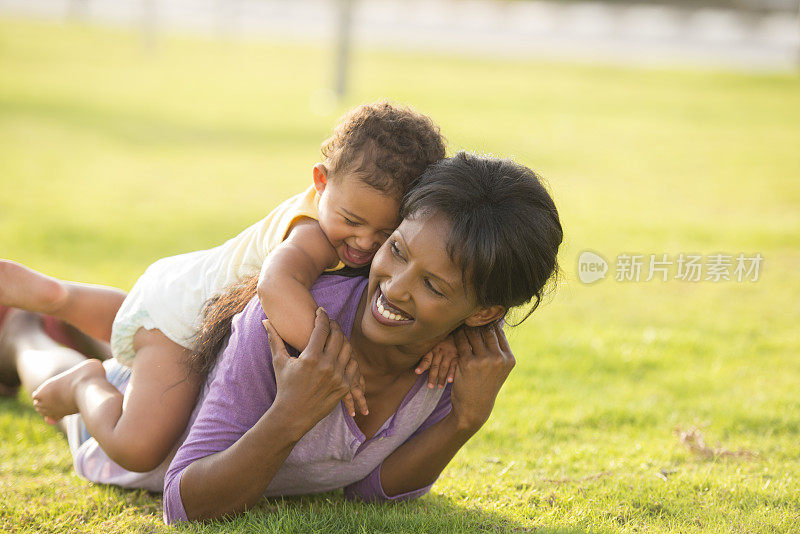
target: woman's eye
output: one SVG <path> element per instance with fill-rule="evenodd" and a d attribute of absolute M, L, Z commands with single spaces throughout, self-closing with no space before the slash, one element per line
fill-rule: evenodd
<path fill-rule="evenodd" d="M 391 251 L 393 255 L 399 258 L 402 258 L 402 255 L 400 253 L 400 251 L 396 241 L 392 241 L 390 245 Z"/>
<path fill-rule="evenodd" d="M 357 226 L 360 224 L 346 217 L 344 217 L 344 219 L 347 225 L 352 226 Z"/>
<path fill-rule="evenodd" d="M 443 297 L 444 295 L 436 289 L 430 281 L 429 279 L 425 279 L 425 284 L 428 288 L 431 291 L 438 296 L 439 296 Z"/>

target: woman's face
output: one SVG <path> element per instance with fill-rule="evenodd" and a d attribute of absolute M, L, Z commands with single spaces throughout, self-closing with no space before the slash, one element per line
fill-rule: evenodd
<path fill-rule="evenodd" d="M 419 350 L 426 351 L 479 310 L 471 287 L 466 291 L 460 268 L 451 259 L 444 248 L 451 224 L 442 215 L 407 217 L 377 252 L 372 262 L 369 279 L 367 308 L 362 318 L 362 334 L 377 344 L 412 347 L 419 346 Z"/>

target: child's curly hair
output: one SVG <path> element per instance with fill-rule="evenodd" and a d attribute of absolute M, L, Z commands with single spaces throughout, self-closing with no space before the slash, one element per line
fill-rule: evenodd
<path fill-rule="evenodd" d="M 324 141 L 321 148 L 328 171 L 334 178 L 344 172 L 354 174 L 365 183 L 384 193 L 401 198 L 410 190 L 427 167 L 445 157 L 445 141 L 438 126 L 428 117 L 407 107 L 396 106 L 385 100 L 374 103 L 361 105 L 347 112 L 338 122 L 331 137 Z"/>

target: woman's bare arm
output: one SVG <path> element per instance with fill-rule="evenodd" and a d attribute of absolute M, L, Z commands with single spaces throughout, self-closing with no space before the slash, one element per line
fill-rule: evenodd
<path fill-rule="evenodd" d="M 230 448 L 198 460 L 188 466 L 183 473 L 180 486 L 180 492 L 187 518 L 191 520 L 214 518 L 242 512 L 254 506 L 262 496 L 278 470 L 291 452 L 294 446 L 305 433 L 298 423 L 299 418 L 281 407 L 273 404 L 260 420 L 236 442 Z"/>
<path fill-rule="evenodd" d="M 480 329 L 466 328 L 457 332 L 454 337 L 460 356 L 451 392 L 452 410 L 445 418 L 425 430 L 402 445 L 386 458 L 381 466 L 380 479 L 384 493 L 390 497 L 425 487 L 433 483 L 462 446 L 478 431 L 488 418 L 492 410 L 496 396 L 514 365 L 515 361 L 504 335 L 499 326 L 493 326 Z"/>
<path fill-rule="evenodd" d="M 468 428 L 461 428 L 451 412 L 443 419 L 408 441 L 398 448 L 383 461 L 380 472 L 381 487 L 387 496 L 393 496 L 419 489 L 434 483 L 444 469 L 460 449 L 478 429 Z"/>
<path fill-rule="evenodd" d="M 215 518 L 243 511 L 257 502 L 296 443 L 342 399 L 355 376 L 355 364 L 341 329 L 319 308 L 314 328 L 307 349 L 297 358 L 290 357 L 281 339 L 268 322 L 266 332 L 253 326 L 254 307 L 249 306 L 226 350 L 226 354 L 192 430 L 174 458 L 166 477 L 164 497 L 165 516 L 168 522 L 183 519 Z M 268 333 L 272 360 L 255 352 L 264 333 Z M 272 368 L 275 378 L 273 387 L 267 386 Z"/>

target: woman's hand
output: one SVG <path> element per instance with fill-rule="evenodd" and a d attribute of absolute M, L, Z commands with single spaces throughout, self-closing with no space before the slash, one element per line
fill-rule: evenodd
<path fill-rule="evenodd" d="M 487 327 L 479 328 L 463 327 L 453 335 L 459 357 L 451 392 L 452 411 L 460 428 L 476 432 L 488 419 L 499 391 L 515 364 L 515 360 L 501 327 L 495 324 Z"/>
<path fill-rule="evenodd" d="M 316 312 L 314 328 L 306 349 L 296 358 L 290 357 L 282 340 L 270 323 L 265 320 L 264 325 L 267 330 L 272 354 L 277 386 L 277 392 L 273 407 L 290 410 L 299 425 L 298 431 L 303 435 L 333 410 L 336 405 L 351 390 L 355 392 L 357 398 L 364 399 L 364 380 L 358 371 L 357 363 L 352 354 L 352 350 L 339 325 L 330 319 L 321 307 Z M 361 407 L 366 410 L 365 400 Z"/>

